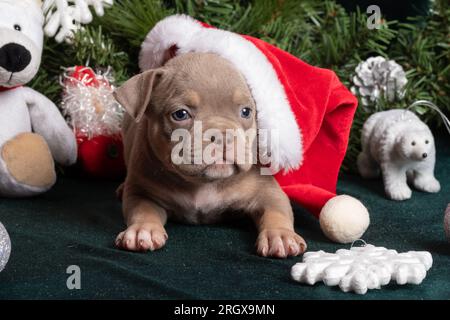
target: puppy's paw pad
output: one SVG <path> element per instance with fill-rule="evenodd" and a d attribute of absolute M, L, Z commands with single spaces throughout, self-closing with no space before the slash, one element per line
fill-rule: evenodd
<path fill-rule="evenodd" d="M 262 231 L 259 235 L 256 243 L 257 249 L 258 254 L 264 257 L 268 257 L 285 258 L 291 256 L 296 256 L 302 254 L 306 249 L 306 243 L 302 237 L 297 234 L 293 231 L 286 229 L 274 229 L 272 230 L 266 230 Z"/>
<path fill-rule="evenodd" d="M 115 241 L 116 246 L 122 249 L 132 251 L 153 251 L 162 248 L 165 244 L 168 238 L 167 234 L 165 230 L 162 226 L 150 224 L 136 224 L 132 225 L 118 235 Z"/>

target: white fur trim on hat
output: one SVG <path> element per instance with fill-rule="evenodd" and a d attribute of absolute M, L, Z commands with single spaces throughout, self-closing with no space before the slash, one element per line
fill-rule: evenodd
<path fill-rule="evenodd" d="M 301 165 L 303 153 L 301 133 L 283 87 L 272 65 L 267 58 L 255 45 L 238 34 L 218 29 L 203 27 L 199 22 L 188 16 L 182 15 L 175 15 L 166 18 L 159 22 L 150 32 L 142 45 L 140 56 L 140 65 L 141 71 L 159 67 L 165 63 L 165 58 L 169 49 L 175 45 L 179 54 L 190 52 L 202 52 L 215 53 L 231 62 L 244 76 L 250 88 L 257 106 L 258 128 L 268 130 L 276 130 L 279 138 L 278 143 L 271 143 L 269 151 L 267 146 L 260 146 L 263 154 L 268 154 L 272 161 L 272 165 L 286 171 L 297 168 Z"/>

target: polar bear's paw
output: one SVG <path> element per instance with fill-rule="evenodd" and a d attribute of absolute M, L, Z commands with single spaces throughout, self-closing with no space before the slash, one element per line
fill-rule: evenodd
<path fill-rule="evenodd" d="M 413 184 L 415 188 L 419 190 L 424 192 L 435 193 L 439 192 L 441 188 L 439 181 L 433 176 L 418 176 L 413 180 Z"/>
<path fill-rule="evenodd" d="M 400 201 L 406 200 L 411 198 L 412 194 L 411 190 L 406 184 L 402 183 L 396 183 L 392 184 L 388 185 L 390 186 L 386 186 L 385 190 L 388 197 L 393 200 Z"/>

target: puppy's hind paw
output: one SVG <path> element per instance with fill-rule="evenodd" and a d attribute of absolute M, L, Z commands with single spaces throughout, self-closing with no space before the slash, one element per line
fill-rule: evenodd
<path fill-rule="evenodd" d="M 286 229 L 270 229 L 261 231 L 256 242 L 257 252 L 260 256 L 266 257 L 285 258 L 292 256 L 296 256 L 302 254 L 306 249 L 306 243 L 302 237 L 297 234 L 293 231 Z"/>
<path fill-rule="evenodd" d="M 154 251 L 162 248 L 165 244 L 168 238 L 167 234 L 163 226 L 154 224 L 133 224 L 124 231 L 120 233 L 117 237 L 115 241 L 116 246 L 122 249 L 132 251 Z"/>

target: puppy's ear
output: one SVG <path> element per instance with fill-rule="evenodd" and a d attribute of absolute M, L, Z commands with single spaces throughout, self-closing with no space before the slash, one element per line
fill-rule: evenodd
<path fill-rule="evenodd" d="M 153 69 L 155 70 L 150 70 L 133 77 L 116 90 L 113 94 L 116 99 L 126 110 L 135 121 L 139 122 L 142 118 L 150 102 L 153 89 L 157 81 L 162 74 L 161 69 Z"/>

